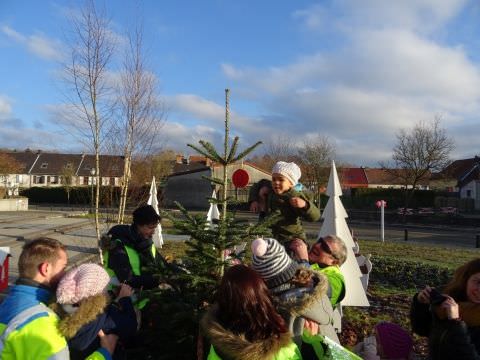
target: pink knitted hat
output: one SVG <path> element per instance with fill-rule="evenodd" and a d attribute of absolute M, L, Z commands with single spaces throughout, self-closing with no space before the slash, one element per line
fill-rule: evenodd
<path fill-rule="evenodd" d="M 412 338 L 408 332 L 398 325 L 390 322 L 381 322 L 375 326 L 377 337 L 377 341 L 379 341 L 383 350 L 382 357 L 396 359 L 407 359 L 413 347 L 413 342 Z"/>
<path fill-rule="evenodd" d="M 56 293 L 58 303 L 63 304 L 75 304 L 88 297 L 102 294 L 106 289 L 110 281 L 110 277 L 102 266 L 92 263 L 83 264 L 67 272 L 59 282 Z"/>

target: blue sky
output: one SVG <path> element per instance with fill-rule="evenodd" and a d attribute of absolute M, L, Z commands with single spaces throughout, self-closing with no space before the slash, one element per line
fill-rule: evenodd
<path fill-rule="evenodd" d="M 148 61 L 160 84 L 159 89 L 168 109 L 168 119 L 163 129 L 165 146 L 189 154 L 186 144 L 202 139 L 218 142 L 223 132 L 224 88 L 231 88 L 232 135 L 240 135 L 243 147 L 258 140 L 271 141 L 287 137 L 297 145 L 318 135 L 329 137 L 337 149 L 337 160 L 358 165 L 374 166 L 380 161 L 390 159 L 396 131 L 441 115 L 443 125 L 456 144 L 453 158 L 471 157 L 479 153 L 480 115 L 480 5 L 479 1 L 431 0 L 386 1 L 382 0 L 294 1 L 236 1 L 230 0 L 178 1 L 110 1 L 103 2 L 115 33 L 122 38 L 138 12 L 143 18 Z M 57 80 L 61 62 L 67 55 L 66 33 L 70 30 L 66 14 L 79 8 L 83 2 L 71 1 L 1 0 L 0 8 L 0 146 L 19 149 L 28 148 L 65 151 L 83 151 L 82 146 L 59 127 L 53 111 L 62 105 L 62 84 Z"/>

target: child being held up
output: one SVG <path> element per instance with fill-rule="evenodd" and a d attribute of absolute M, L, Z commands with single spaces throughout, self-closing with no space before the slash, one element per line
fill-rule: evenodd
<path fill-rule="evenodd" d="M 290 246 L 290 242 L 295 239 L 299 239 L 306 240 L 306 235 L 303 228 L 302 219 L 311 222 L 320 220 L 320 212 L 307 193 L 295 188 L 301 176 L 301 169 L 293 162 L 278 161 L 273 167 L 272 172 L 272 190 L 266 194 L 265 209 L 267 215 L 274 213 L 280 214 L 280 219 L 271 227 L 273 237 L 286 247 L 287 253 L 291 253 Z M 263 186 L 258 192 L 265 190 L 265 186 Z"/>
<path fill-rule="evenodd" d="M 408 332 L 397 324 L 386 322 L 380 322 L 375 327 L 375 333 L 373 336 L 367 337 L 361 342 L 356 345 L 353 350 L 365 360 L 408 360 L 412 358 L 413 342 L 412 338 Z"/>

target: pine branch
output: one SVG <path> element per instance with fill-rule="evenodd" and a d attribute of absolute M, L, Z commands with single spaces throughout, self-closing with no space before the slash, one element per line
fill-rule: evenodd
<path fill-rule="evenodd" d="M 230 150 L 229 154 L 226 160 L 226 164 L 231 164 L 232 162 L 232 157 L 233 159 L 235 155 L 237 150 L 239 138 L 237 135 L 234 139 L 232 144 Z"/>
<path fill-rule="evenodd" d="M 250 153 L 263 142 L 259 141 L 258 142 L 251 146 L 245 150 L 232 160 L 232 163 L 234 163 L 245 157 Z"/>

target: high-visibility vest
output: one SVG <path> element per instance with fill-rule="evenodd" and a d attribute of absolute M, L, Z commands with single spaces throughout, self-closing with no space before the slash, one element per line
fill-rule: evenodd
<path fill-rule="evenodd" d="M 141 264 L 139 255 L 137 251 L 131 247 L 124 245 L 120 239 L 114 240 L 125 248 L 133 274 L 136 276 L 141 276 Z M 105 251 L 103 255 L 104 255 L 104 267 L 110 277 L 110 282 L 109 289 L 113 289 L 115 287 L 121 285 L 115 273 L 112 269 L 108 267 L 109 257 L 109 251 Z M 139 309 L 142 309 L 148 303 L 149 299 L 145 298 L 141 300 L 134 302 L 134 306 Z M 156 248 L 152 243 L 151 249 L 151 253 L 154 259 L 156 256 Z"/>

